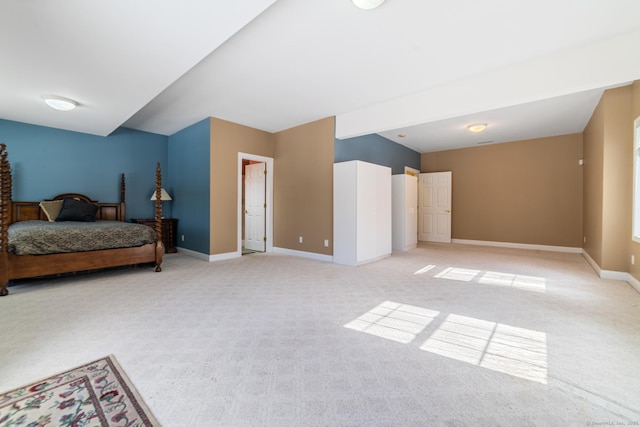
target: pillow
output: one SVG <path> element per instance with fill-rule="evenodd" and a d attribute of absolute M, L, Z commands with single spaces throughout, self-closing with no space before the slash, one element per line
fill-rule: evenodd
<path fill-rule="evenodd" d="M 64 198 L 61 209 L 56 219 L 57 222 L 66 221 L 95 222 L 96 218 L 95 217 L 98 210 L 98 206 L 87 202 L 70 198 Z"/>
<path fill-rule="evenodd" d="M 63 200 L 55 200 L 53 201 L 42 201 L 39 205 L 45 214 L 49 222 L 54 222 L 58 216 L 63 204 Z"/>

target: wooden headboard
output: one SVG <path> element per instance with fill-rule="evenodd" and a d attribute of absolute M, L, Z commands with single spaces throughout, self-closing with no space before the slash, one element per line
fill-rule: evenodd
<path fill-rule="evenodd" d="M 125 194 L 125 181 L 124 174 L 121 174 L 120 189 L 120 195 L 121 201 L 118 203 L 100 203 L 83 194 L 77 193 L 66 193 L 57 195 L 51 199 L 46 199 L 47 201 L 52 200 L 62 200 L 65 198 L 73 198 L 97 205 L 98 209 L 96 216 L 96 220 L 126 221 Z M 47 217 L 39 206 L 40 202 L 20 202 L 12 201 L 11 204 L 10 224 L 17 222 L 31 220 L 47 220 Z"/>

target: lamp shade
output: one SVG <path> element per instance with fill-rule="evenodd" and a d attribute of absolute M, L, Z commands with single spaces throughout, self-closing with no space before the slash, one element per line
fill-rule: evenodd
<path fill-rule="evenodd" d="M 161 200 L 164 201 L 168 201 L 172 200 L 171 196 L 168 194 L 164 188 L 161 188 Z M 154 191 L 152 195 L 150 200 L 152 201 L 156 200 L 157 195 L 157 191 Z"/>

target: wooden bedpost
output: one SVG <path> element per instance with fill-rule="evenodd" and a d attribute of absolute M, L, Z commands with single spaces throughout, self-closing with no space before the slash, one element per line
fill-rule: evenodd
<path fill-rule="evenodd" d="M 155 208 L 155 231 L 157 236 L 156 247 L 156 272 L 161 272 L 161 267 L 162 258 L 164 251 L 164 247 L 162 241 L 162 204 L 161 195 L 162 183 L 160 162 L 158 162 L 156 168 L 156 188 L 155 195 L 156 193 Z"/>
<path fill-rule="evenodd" d="M 7 288 L 9 279 L 8 264 L 8 229 L 10 221 L 12 190 L 12 183 L 10 165 L 7 158 L 6 144 L 0 144 L 0 296 L 5 296 L 9 293 Z"/>
<path fill-rule="evenodd" d="M 119 221 L 126 221 L 126 209 L 125 186 L 125 174 L 121 172 L 120 187 L 120 205 L 119 214 L 120 212 L 119 218 L 116 219 Z"/>

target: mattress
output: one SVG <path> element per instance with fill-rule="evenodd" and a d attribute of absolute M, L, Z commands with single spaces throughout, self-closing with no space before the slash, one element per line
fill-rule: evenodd
<path fill-rule="evenodd" d="M 116 221 L 76 222 L 75 221 L 55 222 L 31 220 L 18 222 L 10 225 L 8 231 L 8 252 L 17 255 L 39 255 L 78 252 L 140 246 L 157 241 L 154 229 L 145 225 Z"/>

